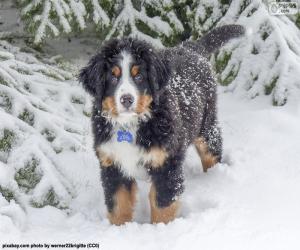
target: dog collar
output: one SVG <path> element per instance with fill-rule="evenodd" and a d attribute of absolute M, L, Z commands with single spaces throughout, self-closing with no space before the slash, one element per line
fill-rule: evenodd
<path fill-rule="evenodd" d="M 132 143 L 133 141 L 133 135 L 128 131 L 122 130 L 118 130 L 117 133 L 117 140 L 118 142 L 127 141 L 128 143 Z"/>

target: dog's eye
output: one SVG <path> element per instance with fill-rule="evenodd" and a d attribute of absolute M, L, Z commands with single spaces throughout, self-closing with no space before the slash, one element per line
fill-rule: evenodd
<path fill-rule="evenodd" d="M 134 78 L 134 80 L 138 83 L 142 82 L 143 78 L 144 77 L 140 74 L 137 74 Z"/>
<path fill-rule="evenodd" d="M 131 69 L 131 73 L 132 77 L 134 77 L 139 74 L 140 68 L 138 65 L 133 65 Z"/>
<path fill-rule="evenodd" d="M 121 75 L 121 71 L 120 67 L 116 66 L 115 65 L 112 69 L 112 75 L 116 77 L 120 77 Z"/>

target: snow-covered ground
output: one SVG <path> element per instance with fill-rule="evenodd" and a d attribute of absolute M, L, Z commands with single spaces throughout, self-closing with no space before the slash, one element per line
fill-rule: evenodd
<path fill-rule="evenodd" d="M 182 212 L 178 219 L 168 224 L 150 225 L 149 220 L 148 189 L 149 183 L 139 182 L 139 196 L 134 222 L 121 226 L 111 226 L 105 216 L 105 209 L 97 162 L 92 150 L 75 154 L 62 153 L 59 159 L 65 167 L 61 171 L 73 184 L 77 198 L 72 202 L 70 210 L 64 211 L 49 206 L 41 209 L 33 208 L 29 209 L 27 218 L 11 204 L 6 214 L 13 216 L 0 215 L 0 243 L 26 242 L 31 243 L 68 243 L 95 242 L 100 244 L 100 249 L 231 249 L 263 249 L 284 249 L 300 249 L 300 100 L 292 100 L 284 107 L 272 107 L 263 96 L 252 100 L 225 92 L 219 88 L 219 114 L 224 136 L 224 162 L 205 173 L 201 171 L 200 162 L 192 148 L 186 156 L 186 189 L 182 199 Z M 2 205 L 0 211 L 4 215 L 6 207 Z M 91 141 L 91 135 L 87 136 Z"/>

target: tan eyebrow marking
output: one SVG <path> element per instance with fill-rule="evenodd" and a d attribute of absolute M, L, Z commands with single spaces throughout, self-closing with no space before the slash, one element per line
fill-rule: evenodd
<path fill-rule="evenodd" d="M 114 66 L 112 69 L 112 74 L 116 77 L 120 77 L 121 75 L 121 70 L 118 66 Z"/>
<path fill-rule="evenodd" d="M 134 65 L 133 67 L 132 65 L 131 72 L 132 77 L 135 77 L 139 72 L 139 66 L 138 65 Z"/>

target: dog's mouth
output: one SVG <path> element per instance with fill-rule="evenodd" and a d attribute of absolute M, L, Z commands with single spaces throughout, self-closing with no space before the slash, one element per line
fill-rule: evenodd
<path fill-rule="evenodd" d="M 136 104 L 134 103 L 133 105 L 129 107 L 125 107 L 119 104 L 118 103 L 116 108 L 118 113 L 119 114 L 132 114 L 136 113 Z"/>
<path fill-rule="evenodd" d="M 118 113 L 119 118 L 120 117 L 125 117 L 123 118 L 127 117 L 129 118 L 132 117 L 136 117 L 139 115 L 132 109 L 128 109 L 130 110 L 125 110 Z"/>
<path fill-rule="evenodd" d="M 140 116 L 135 112 L 131 110 L 127 110 L 125 111 L 119 112 L 117 116 L 111 117 L 111 119 L 110 119 L 113 124 L 118 125 L 116 124 L 123 126 L 132 126 L 137 124 L 140 119 Z"/>
<path fill-rule="evenodd" d="M 109 120 L 113 124 L 117 125 L 118 124 L 122 126 L 132 125 L 136 124 L 140 121 L 146 121 L 150 119 L 151 117 L 151 113 L 149 112 L 138 113 L 134 110 L 124 110 L 126 111 L 118 112 L 114 114 L 110 111 L 102 111 L 102 116 Z"/>
<path fill-rule="evenodd" d="M 111 122 L 121 124 L 130 124 L 134 122 L 134 123 L 140 120 L 146 121 L 147 120 L 151 117 L 151 114 L 150 105 L 152 101 L 152 97 L 151 96 L 141 95 L 137 100 L 137 102 L 134 101 L 131 106 L 127 107 L 124 107 L 124 105 L 120 105 L 120 103 L 117 103 L 114 97 L 108 97 L 103 100 L 102 105 L 102 116 L 103 116 L 110 120 Z"/>

